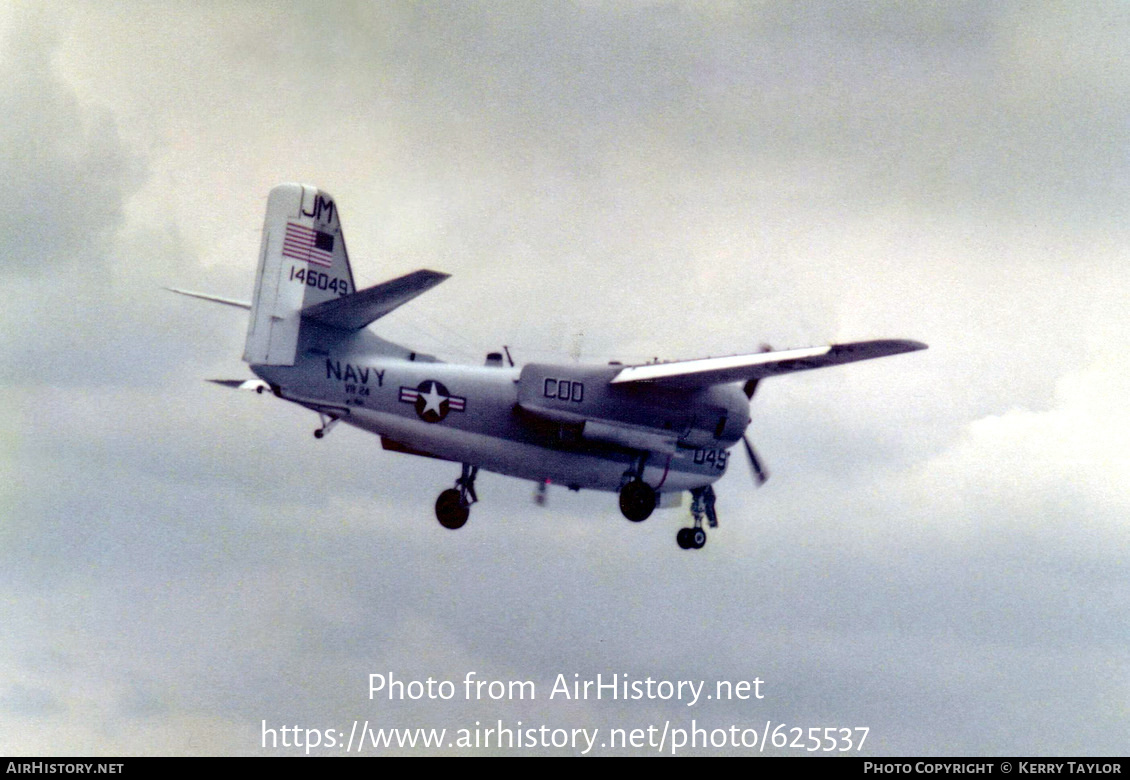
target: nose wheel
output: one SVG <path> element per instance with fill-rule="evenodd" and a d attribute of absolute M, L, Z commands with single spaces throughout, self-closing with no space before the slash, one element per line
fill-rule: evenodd
<path fill-rule="evenodd" d="M 706 532 L 701 528 L 681 528 L 677 534 L 677 542 L 680 548 L 685 549 L 700 549 L 706 544 Z"/>
<path fill-rule="evenodd" d="M 465 525 L 469 517 L 470 506 L 478 500 L 474 487 L 474 481 L 478 472 L 478 467 L 467 464 L 462 464 L 462 476 L 456 480 L 455 487 L 445 490 L 438 496 L 435 507 L 436 518 L 444 528 L 455 530 Z"/>
<path fill-rule="evenodd" d="M 707 537 L 706 533 L 702 526 L 704 518 L 710 527 L 717 527 L 717 517 L 715 511 L 715 497 L 712 486 L 708 485 L 700 488 L 692 489 L 692 498 L 691 511 L 694 523 L 693 527 L 682 528 L 678 531 L 676 539 L 677 543 L 681 549 L 700 549 L 705 545 Z"/>

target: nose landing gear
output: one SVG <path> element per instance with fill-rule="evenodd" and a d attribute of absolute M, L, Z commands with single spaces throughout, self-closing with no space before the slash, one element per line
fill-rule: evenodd
<path fill-rule="evenodd" d="M 711 528 L 717 527 L 717 517 L 715 511 L 715 497 L 712 486 L 708 485 L 703 487 L 692 489 L 692 498 L 691 511 L 695 526 L 680 529 L 676 538 L 679 547 L 683 549 L 700 549 L 705 545 L 707 536 L 702 524 L 704 517 Z"/>

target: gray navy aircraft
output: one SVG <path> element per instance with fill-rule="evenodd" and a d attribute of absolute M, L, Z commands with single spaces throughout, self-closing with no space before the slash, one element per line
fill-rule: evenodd
<path fill-rule="evenodd" d="M 750 422 L 749 405 L 760 380 L 773 376 L 925 349 L 927 345 L 911 340 L 878 340 L 644 365 L 532 363 L 517 368 L 500 353 L 487 354 L 484 366 L 454 365 L 380 338 L 367 326 L 448 278 L 448 274 L 421 269 L 363 290 L 355 288 L 337 207 L 331 196 L 309 185 L 283 184 L 270 191 L 253 298 L 250 303 L 184 290 L 175 292 L 251 311 L 243 357 L 259 380 L 212 380 L 219 384 L 269 393 L 317 412 L 322 423 L 313 434 L 320 439 L 340 421 L 377 434 L 386 450 L 461 463 L 461 475 L 435 501 L 435 515 L 446 529 L 462 528 L 477 497 L 474 483 L 480 469 L 537 482 L 542 499 L 547 484 L 619 493 L 620 512 L 634 523 L 647 519 L 658 505 L 678 504 L 688 491 L 693 524 L 678 531 L 677 542 L 682 549 L 700 549 L 707 539 L 703 524 L 717 526 L 713 485 L 726 471 L 733 447 L 742 441 L 756 482 L 763 483 L 768 475 L 744 432 Z"/>

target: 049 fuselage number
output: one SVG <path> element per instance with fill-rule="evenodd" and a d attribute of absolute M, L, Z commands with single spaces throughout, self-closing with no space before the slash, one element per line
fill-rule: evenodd
<path fill-rule="evenodd" d="M 720 471 L 725 470 L 729 454 L 728 450 L 720 449 L 699 449 L 694 451 L 693 462 L 697 465 L 709 465 Z"/>
<path fill-rule="evenodd" d="M 344 279 L 339 279 L 316 270 L 291 266 L 289 278 L 303 283 L 309 287 L 336 292 L 340 296 L 349 295 L 349 283 Z"/>

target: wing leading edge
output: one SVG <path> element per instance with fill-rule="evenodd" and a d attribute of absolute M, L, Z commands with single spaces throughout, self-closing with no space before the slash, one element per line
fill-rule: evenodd
<path fill-rule="evenodd" d="M 626 367 L 609 381 L 613 384 L 646 383 L 681 389 L 690 389 L 719 384 L 745 381 L 926 349 L 926 344 L 910 340 L 873 340 L 860 342 L 769 352 Z"/>

